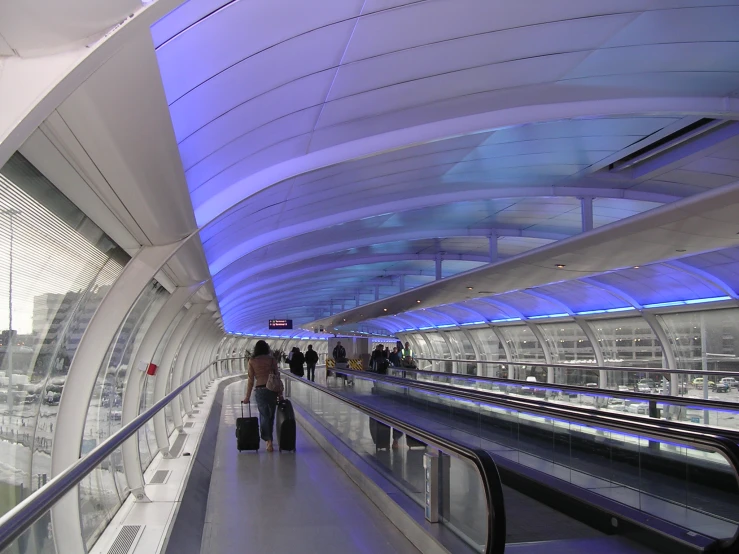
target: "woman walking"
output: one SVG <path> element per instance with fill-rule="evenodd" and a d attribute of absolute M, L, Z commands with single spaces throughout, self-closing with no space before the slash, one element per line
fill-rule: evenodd
<path fill-rule="evenodd" d="M 270 374 L 279 374 L 277 362 L 271 354 L 268 344 L 264 340 L 260 340 L 255 344 L 253 355 L 249 360 L 248 371 L 248 382 L 246 394 L 243 402 L 249 404 L 252 390 L 254 390 L 258 407 L 261 439 L 267 442 L 267 452 L 273 452 L 273 434 L 274 422 L 278 397 L 277 393 L 266 388 Z"/>

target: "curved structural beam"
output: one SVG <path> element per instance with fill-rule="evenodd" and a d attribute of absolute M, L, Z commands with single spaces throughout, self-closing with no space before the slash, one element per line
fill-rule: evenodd
<path fill-rule="evenodd" d="M 736 301 L 739 297 L 739 296 L 735 290 L 726 282 L 707 271 L 692 266 L 684 262 L 678 260 L 674 260 L 669 262 L 663 262 L 663 265 L 673 268 L 697 278 L 717 288 Z"/>
<path fill-rule="evenodd" d="M 159 370 L 156 375 L 155 384 L 154 401 L 157 402 L 166 396 L 170 375 L 173 370 L 173 362 L 185 338 L 189 333 L 193 325 L 205 308 L 206 303 L 192 304 L 173 332 L 164 350 Z M 154 416 L 154 426 L 157 445 L 164 457 L 168 457 L 169 445 L 168 435 L 166 431 L 166 421 L 164 409 Z M 180 429 L 182 425 L 181 413 L 176 409 L 177 405 L 173 402 L 170 406 L 175 427 Z"/>
<path fill-rule="evenodd" d="M 255 264 L 226 277 L 220 284 L 221 290 L 227 290 L 233 286 L 237 286 L 250 276 L 255 276 L 296 263 L 306 262 L 310 263 L 320 256 L 334 254 L 354 248 L 361 248 L 381 244 L 402 241 L 410 242 L 435 238 L 477 237 L 481 238 L 488 237 L 492 229 L 469 229 L 465 228 L 443 229 L 403 230 L 396 228 L 379 228 L 370 234 L 351 240 L 337 240 L 336 234 L 326 238 L 326 244 L 313 243 L 311 248 L 298 251 L 291 251 L 287 255 L 259 264 Z M 550 233 L 532 232 L 524 230 L 495 227 L 495 232 L 501 237 L 518 237 L 531 238 L 554 241 L 566 238 L 572 235 L 560 233 Z M 220 271 L 234 270 L 233 264 Z M 295 236 L 302 236 L 310 233 L 302 233 Z M 212 270 L 216 276 L 215 265 Z"/>
<path fill-rule="evenodd" d="M 360 205 L 355 208 L 326 214 L 298 224 L 281 226 L 277 229 L 257 235 L 251 239 L 240 243 L 210 262 L 211 271 L 214 276 L 244 257 L 257 250 L 288 239 L 333 227 L 347 222 L 376 217 L 384 214 L 398 212 L 399 204 L 396 199 L 382 204 Z M 510 189 L 491 189 L 456 190 L 452 192 L 425 195 L 421 194 L 403 201 L 400 206 L 403 212 L 463 202 L 508 198 L 539 197 L 544 196 L 575 197 L 587 194 L 597 197 L 627 198 L 636 193 L 621 189 L 594 189 L 571 187 L 514 187 Z M 638 199 L 645 199 L 642 194 Z"/>
<path fill-rule="evenodd" d="M 101 302 L 86 328 L 71 364 L 59 407 L 54 436 L 54 448 L 52 453 L 51 468 L 52 476 L 58 475 L 79 459 L 84 428 L 88 407 L 100 368 L 109 346 L 130 309 L 142 291 L 164 263 L 176 250 L 179 244 L 142 248 L 129 262 Z M 52 508 L 52 520 L 57 548 L 61 552 L 85 552 L 85 546 L 79 529 L 80 515 L 77 495 L 67 495 Z"/>
<path fill-rule="evenodd" d="M 630 115 L 647 113 L 658 114 L 699 114 L 727 119 L 739 117 L 739 99 L 723 97 L 655 97 L 625 98 L 621 96 L 608 99 L 595 100 L 579 97 L 577 92 L 566 102 L 515 107 L 422 124 L 343 143 L 274 165 L 237 182 L 210 198 L 195 210 L 198 226 L 205 225 L 237 204 L 264 189 L 293 177 L 319 169 L 356 159 L 363 158 L 415 145 L 512 126 L 580 117 Z"/>
<path fill-rule="evenodd" d="M 547 294 L 538 291 L 534 289 L 526 289 L 519 292 L 522 292 L 541 299 L 560 307 L 564 312 L 571 316 L 574 314 L 573 310 L 568 306 L 561 301 Z"/>
<path fill-rule="evenodd" d="M 154 318 L 135 355 L 132 359 L 123 396 L 122 413 L 122 425 L 126 425 L 138 415 L 140 404 L 141 390 L 146 373 L 138 368 L 141 363 L 151 363 L 157 346 L 170 324 L 174 319 L 183 305 L 201 285 L 190 287 L 179 287 L 170 296 Z M 122 450 L 124 471 L 128 485 L 137 500 L 146 500 L 143 475 L 140 460 L 138 436 L 136 435 L 124 443 Z"/>

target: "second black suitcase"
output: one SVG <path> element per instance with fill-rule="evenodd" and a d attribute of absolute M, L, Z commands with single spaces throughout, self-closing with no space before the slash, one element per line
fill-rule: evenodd
<path fill-rule="evenodd" d="M 293 407 L 290 401 L 286 399 L 278 403 L 276 413 L 276 425 L 277 441 L 279 445 L 279 450 L 296 451 L 296 424 Z"/>
<path fill-rule="evenodd" d="M 241 405 L 242 417 L 236 419 L 236 430 L 237 448 L 239 452 L 246 450 L 259 450 L 260 442 L 259 422 L 257 417 L 251 417 L 251 404 L 249 404 L 249 417 L 244 417 L 243 406 L 243 401 Z"/>
<path fill-rule="evenodd" d="M 377 450 L 385 449 L 389 451 L 391 443 L 391 428 L 385 424 L 378 421 L 372 418 L 369 419 L 370 434 Z"/>

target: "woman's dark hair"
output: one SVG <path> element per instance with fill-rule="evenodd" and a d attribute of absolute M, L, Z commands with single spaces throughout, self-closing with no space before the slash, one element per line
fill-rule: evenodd
<path fill-rule="evenodd" d="M 270 352 L 270 348 L 267 342 L 263 340 L 259 340 L 254 347 L 253 356 L 255 357 L 264 355 L 268 355 Z"/>

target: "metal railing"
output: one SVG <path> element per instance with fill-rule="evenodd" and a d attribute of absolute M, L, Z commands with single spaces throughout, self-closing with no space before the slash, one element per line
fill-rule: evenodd
<path fill-rule="evenodd" d="M 13 508 L 0 518 L 0 552 L 4 551 L 17 538 L 47 512 L 52 506 L 77 485 L 90 473 L 127 440 L 131 437 L 157 413 L 164 408 L 213 365 L 219 362 L 238 358 L 225 358 L 210 363 L 146 411 L 138 416 L 91 451 Z"/>
<path fill-rule="evenodd" d="M 450 391 L 450 386 L 410 380 L 370 372 L 340 369 L 334 370 L 336 374 L 382 382 L 392 385 L 421 390 L 444 396 L 450 396 L 471 402 L 499 406 L 550 418 L 569 421 L 587 426 L 597 426 L 610 429 L 627 434 L 637 434 L 647 439 L 674 444 L 680 444 L 699 450 L 713 450 L 723 455 L 729 463 L 739 486 L 739 433 L 727 433 L 733 436 L 728 438 L 723 429 L 719 432 L 691 429 L 687 425 L 676 422 L 650 419 L 619 413 L 604 413 L 596 410 L 566 406 L 533 399 L 515 398 L 498 396 L 492 399 L 489 393 L 465 389 L 454 388 Z M 721 546 L 721 552 L 739 552 L 739 525 L 732 539 L 716 540 Z M 333 393 L 346 402 L 348 397 Z M 361 409 L 369 409 L 364 404 Z"/>
<path fill-rule="evenodd" d="M 433 377 L 441 377 L 452 379 L 473 381 L 517 388 L 525 388 L 556 392 L 570 392 L 574 394 L 580 394 L 594 396 L 620 398 L 628 400 L 638 399 L 647 402 L 655 402 L 709 409 L 724 409 L 734 411 L 739 411 L 739 403 L 735 402 L 716 400 L 707 400 L 693 397 L 624 391 L 612 389 L 594 388 L 582 386 L 553 383 L 525 381 L 524 380 L 482 376 L 427 370 L 390 367 L 387 372 L 402 373 L 411 373 Z M 484 393 L 496 394 L 492 391 L 484 390 Z"/>
<path fill-rule="evenodd" d="M 281 370 L 287 380 L 295 379 L 337 399 L 349 405 L 372 418 L 421 440 L 441 450 L 446 450 L 471 461 L 478 469 L 484 486 L 488 511 L 487 515 L 488 531 L 485 554 L 501 554 L 505 551 L 506 537 L 506 520 L 502 484 L 497 467 L 491 455 L 485 450 L 472 448 L 433 433 L 353 400 L 317 383 L 298 377 L 286 371 Z M 357 372 L 351 371 L 352 374 L 362 375 L 366 372 Z M 342 374 L 344 370 L 332 370 Z"/>
<path fill-rule="evenodd" d="M 414 359 L 435 362 L 447 362 L 477 364 L 490 364 L 504 366 L 517 366 L 572 369 L 596 371 L 617 371 L 643 373 L 653 373 L 676 374 L 697 375 L 701 376 L 706 375 L 739 376 L 739 371 L 708 370 L 696 369 L 694 370 L 682 369 L 655 368 L 623 366 L 603 366 L 583 364 L 555 363 L 551 363 L 528 361 L 488 360 L 466 359 L 440 358 L 415 357 Z"/>

